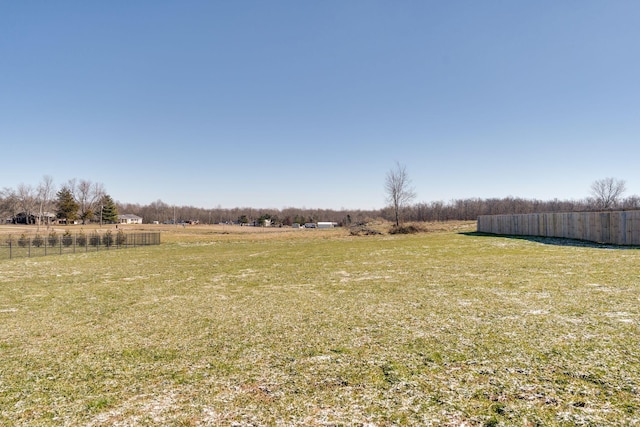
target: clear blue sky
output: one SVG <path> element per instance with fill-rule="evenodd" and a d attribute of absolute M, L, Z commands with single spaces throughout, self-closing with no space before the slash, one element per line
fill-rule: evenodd
<path fill-rule="evenodd" d="M 117 201 L 146 204 L 158 199 L 170 204 L 216 207 L 375 209 L 385 206 L 384 178 L 397 161 L 405 165 L 420 202 L 476 197 L 505 197 L 579 199 L 586 197 L 593 180 L 609 177 L 627 180 L 627 196 L 640 193 L 640 1 L 597 0 L 537 1 L 358 1 L 22 1 L 0 0 L 0 188 L 37 184 L 48 174 L 59 185 L 74 177 L 101 183 Z"/>

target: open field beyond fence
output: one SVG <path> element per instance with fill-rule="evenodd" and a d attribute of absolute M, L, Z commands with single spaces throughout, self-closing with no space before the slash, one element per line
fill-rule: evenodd
<path fill-rule="evenodd" d="M 292 232 L 237 231 L 199 227 L 163 231 L 163 244 L 120 251 L 85 252 L 52 257 L 0 260 L 0 426 L 258 425 L 395 425 L 504 426 L 635 425 L 640 424 L 640 283 L 638 278 L 639 250 L 573 244 L 569 241 L 541 239 L 537 241 L 475 234 L 475 225 L 435 226 L 430 233 L 411 235 L 350 236 L 346 230 L 303 230 Z"/>

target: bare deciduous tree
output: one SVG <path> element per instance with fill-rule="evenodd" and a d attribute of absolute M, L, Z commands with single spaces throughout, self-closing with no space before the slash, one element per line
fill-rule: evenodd
<path fill-rule="evenodd" d="M 626 190 L 626 182 L 624 181 L 609 177 L 592 182 L 591 189 L 591 195 L 593 196 L 596 207 L 602 209 L 607 209 L 615 207 L 618 203 L 621 196 Z"/>
<path fill-rule="evenodd" d="M 168 204 L 159 199 L 151 203 L 150 207 L 153 213 L 153 220 L 157 221 L 162 222 L 166 221 L 167 217 L 167 212 L 169 208 Z"/>
<path fill-rule="evenodd" d="M 36 194 L 34 189 L 31 185 L 21 184 L 17 187 L 17 192 L 16 194 L 18 202 L 19 207 L 22 212 L 25 216 L 25 223 L 30 225 L 31 221 L 33 212 L 34 213 L 36 202 Z"/>
<path fill-rule="evenodd" d="M 0 215 L 3 215 L 0 218 L 0 224 L 9 219 L 13 221 L 13 220 L 18 212 L 19 207 L 18 198 L 15 190 L 5 187 L 0 192 Z"/>
<path fill-rule="evenodd" d="M 630 209 L 640 209 L 640 196 L 636 195 L 633 195 L 628 197 L 621 203 L 623 204 L 623 208 Z"/>
<path fill-rule="evenodd" d="M 39 213 L 37 221 L 38 229 L 41 224 L 42 220 L 45 215 L 50 209 L 50 205 L 55 194 L 55 189 L 53 183 L 53 179 L 51 176 L 45 175 L 42 180 L 37 189 L 37 194 L 36 198 L 39 206 Z M 49 224 L 49 218 L 48 214 L 46 219 L 48 228 Z"/>
<path fill-rule="evenodd" d="M 91 220 L 98 209 L 99 202 L 106 193 L 103 185 L 99 183 L 93 183 L 88 180 L 80 180 L 76 187 L 74 181 L 72 186 L 71 180 L 68 187 L 71 188 L 74 196 L 79 206 L 79 216 L 84 225 L 87 220 Z"/>
<path fill-rule="evenodd" d="M 417 196 L 411 186 L 411 180 L 410 180 L 405 166 L 396 161 L 395 167 L 390 170 L 387 174 L 385 184 L 385 189 L 387 196 L 387 201 L 393 209 L 395 218 L 396 226 L 399 226 L 400 220 L 400 212 L 402 208 L 413 200 Z"/>

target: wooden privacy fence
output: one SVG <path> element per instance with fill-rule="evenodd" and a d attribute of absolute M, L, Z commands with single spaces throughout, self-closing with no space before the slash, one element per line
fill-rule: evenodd
<path fill-rule="evenodd" d="M 632 211 L 580 212 L 501 215 L 484 215 L 478 217 L 478 232 L 507 235 L 520 235 L 567 238 L 608 244 L 623 245 L 640 245 L 640 210 Z"/>

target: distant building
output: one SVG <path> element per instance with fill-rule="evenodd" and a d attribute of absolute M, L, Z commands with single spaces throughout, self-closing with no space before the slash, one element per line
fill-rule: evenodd
<path fill-rule="evenodd" d="M 7 221 L 16 224 L 38 224 L 39 221 L 42 224 L 54 224 L 56 221 L 56 217 L 55 213 L 45 212 L 41 215 L 37 214 L 31 214 L 24 212 L 20 212 L 15 216 Z"/>
<path fill-rule="evenodd" d="M 319 229 L 330 228 L 334 228 L 337 224 L 333 222 L 319 222 L 318 221 L 317 226 Z"/>
<path fill-rule="evenodd" d="M 121 215 L 118 215 L 118 220 L 120 224 L 142 224 L 142 222 L 143 218 L 132 214 L 125 214 Z"/>

